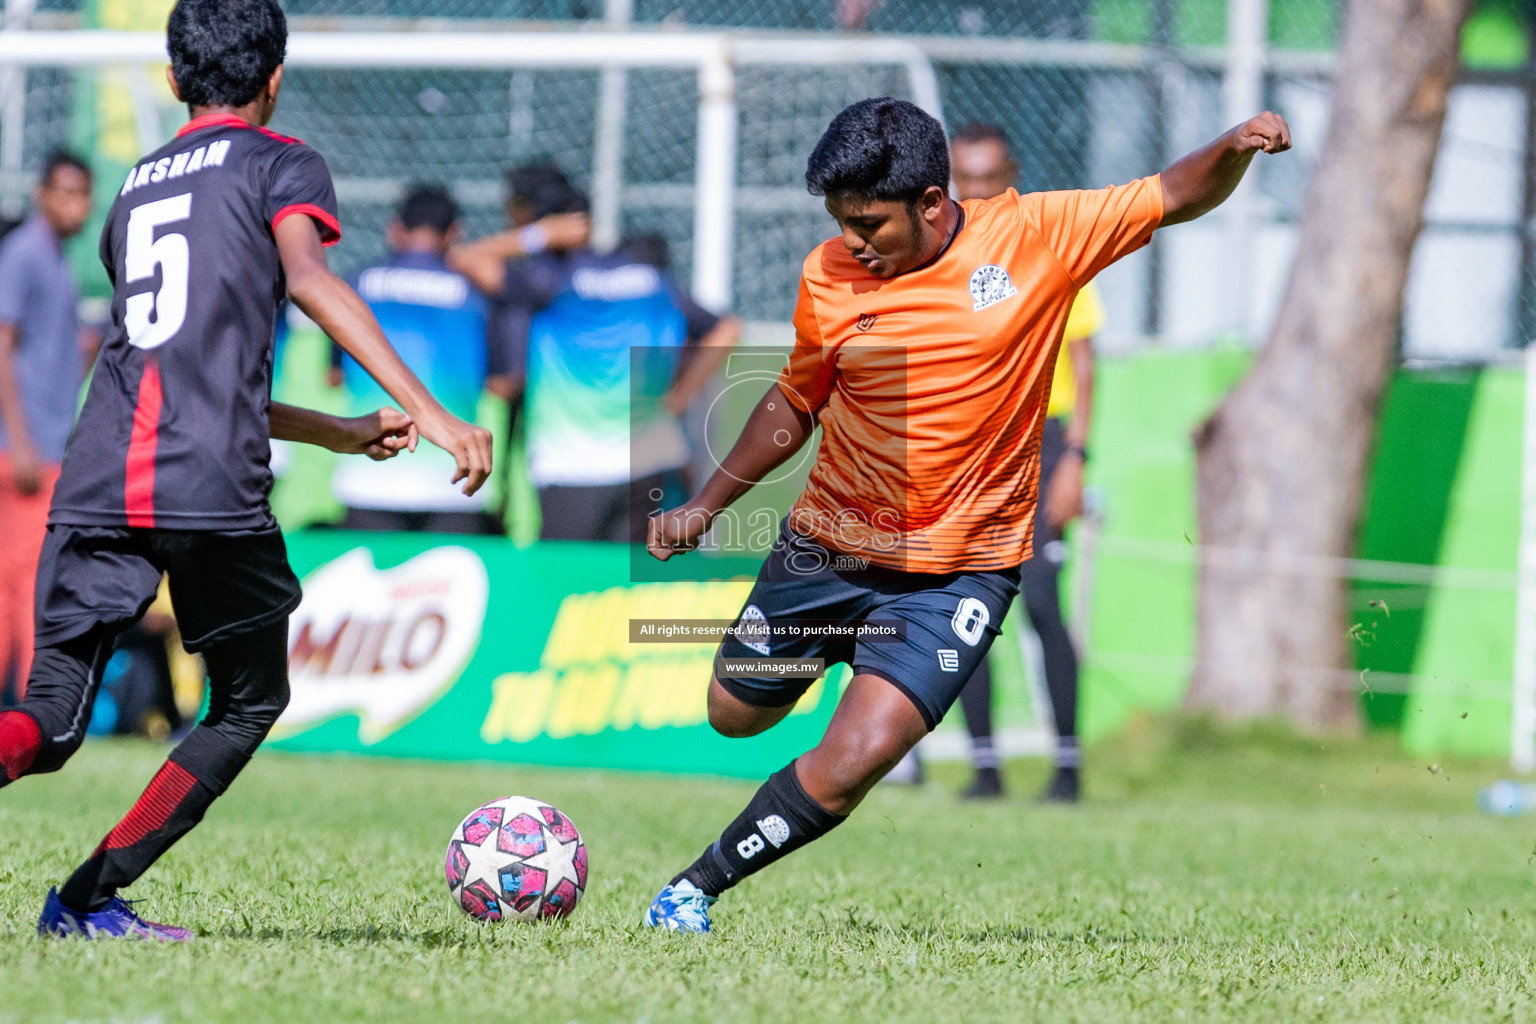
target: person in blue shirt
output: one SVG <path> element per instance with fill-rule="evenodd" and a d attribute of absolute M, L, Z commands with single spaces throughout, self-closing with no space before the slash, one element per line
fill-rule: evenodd
<path fill-rule="evenodd" d="M 488 378 L 487 305 L 468 280 L 448 266 L 446 254 L 458 235 L 459 207 L 445 186 L 420 183 L 409 188 L 387 230 L 392 256 L 383 264 L 363 270 L 354 281 L 356 291 L 369 306 L 395 350 L 447 409 L 462 420 L 474 422 L 482 392 L 493 387 Z M 351 459 L 337 467 L 332 479 L 333 494 L 347 509 L 341 527 L 355 530 L 482 534 L 501 533 L 500 519 L 487 509 L 485 493 L 469 497 L 449 482 L 453 475 L 449 453 L 423 445 L 411 459 L 353 465 Z M 363 412 L 388 402 L 379 386 L 356 361 L 333 345 L 330 383 L 345 386 L 352 406 Z"/>
<path fill-rule="evenodd" d="M 454 250 L 452 263 L 497 303 L 502 329 L 520 337 L 507 338 L 509 367 L 526 366 L 525 409 L 529 477 L 539 494 L 543 539 L 644 542 L 648 512 L 657 507 L 669 475 L 687 467 L 692 453 L 680 417 L 695 393 L 710 379 L 739 335 L 739 322 L 704 310 L 676 286 L 649 252 L 598 253 L 551 229 L 584 229 L 585 199 L 549 164 L 522 167 L 511 174 L 514 225 L 521 196 L 542 219 Z M 706 353 L 685 363 L 681 357 L 691 341 Z"/>

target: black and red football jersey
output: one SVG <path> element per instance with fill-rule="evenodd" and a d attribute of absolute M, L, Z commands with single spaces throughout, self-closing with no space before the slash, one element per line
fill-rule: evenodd
<path fill-rule="evenodd" d="M 313 217 L 327 245 L 340 239 L 336 197 L 324 158 L 303 143 L 228 115 L 211 115 L 188 122 L 173 141 L 142 159 L 130 172 L 106 219 L 99 252 L 113 286 L 111 317 L 89 390 L 66 452 L 49 521 L 70 525 L 152 527 L 188 530 L 238 530 L 271 525 L 268 421 L 275 321 L 286 286 L 273 233 L 277 223 L 294 214 Z"/>

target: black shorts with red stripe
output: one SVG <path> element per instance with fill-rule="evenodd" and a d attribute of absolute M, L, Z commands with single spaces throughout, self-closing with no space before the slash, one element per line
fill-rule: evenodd
<path fill-rule="evenodd" d="M 301 599 L 300 583 L 287 562 L 286 546 L 278 527 L 229 531 L 189 531 L 155 528 L 76 526 L 50 525 L 39 562 L 36 613 L 38 648 L 60 644 L 101 627 L 114 634 L 141 618 L 155 598 L 163 575 L 169 577 L 171 599 L 184 646 L 194 653 L 229 637 L 255 630 L 289 616 Z"/>

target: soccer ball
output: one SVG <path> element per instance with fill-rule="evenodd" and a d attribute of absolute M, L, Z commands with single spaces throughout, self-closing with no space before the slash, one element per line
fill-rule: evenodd
<path fill-rule="evenodd" d="M 488 802 L 471 812 L 454 831 L 446 853 L 446 877 L 454 902 L 472 917 L 489 922 L 511 919 L 563 918 L 573 912 L 587 885 L 588 853 L 575 824 L 554 806 L 526 797 L 512 796 Z"/>

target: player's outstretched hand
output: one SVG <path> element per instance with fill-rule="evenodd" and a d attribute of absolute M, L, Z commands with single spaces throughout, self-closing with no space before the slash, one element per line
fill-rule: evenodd
<path fill-rule="evenodd" d="M 1282 117 L 1272 112 L 1265 111 L 1238 128 L 1236 132 L 1236 143 L 1240 153 L 1261 152 L 1272 154 L 1284 152 L 1291 148 L 1291 138 L 1289 126 Z"/>
<path fill-rule="evenodd" d="M 386 407 L 358 417 L 340 418 L 336 421 L 336 434 L 328 448 L 340 454 L 365 455 L 375 461 L 387 460 L 406 450 L 414 451 L 418 437 L 416 428 L 409 416 L 395 408 Z"/>
<path fill-rule="evenodd" d="M 422 436 L 455 457 L 456 470 L 452 483 L 463 481 L 462 491 L 467 497 L 476 493 L 489 477 L 492 467 L 492 436 L 489 431 L 461 420 L 439 408 L 429 416 L 418 419 L 418 428 Z"/>
<path fill-rule="evenodd" d="M 710 526 L 711 518 L 705 510 L 694 506 L 686 505 L 649 517 L 647 548 L 651 555 L 661 561 L 666 561 L 675 554 L 693 550 L 698 546 L 700 539 Z"/>

